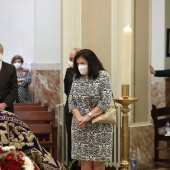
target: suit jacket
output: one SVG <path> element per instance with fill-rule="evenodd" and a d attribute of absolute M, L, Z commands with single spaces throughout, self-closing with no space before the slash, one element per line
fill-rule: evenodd
<path fill-rule="evenodd" d="M 18 86 L 17 79 L 16 70 L 14 66 L 10 64 L 6 63 L 2 61 L 2 67 L 0 71 L 0 103 L 4 103 L 7 104 L 8 107 L 5 109 L 11 112 L 14 112 L 13 105 L 13 104 L 17 97 Z"/>
<path fill-rule="evenodd" d="M 170 69 L 166 69 L 168 70 L 156 70 L 155 73 L 156 73 L 155 76 L 158 77 L 170 77 Z"/>
<path fill-rule="evenodd" d="M 67 96 L 67 98 L 65 108 L 65 112 L 68 113 L 69 113 L 68 104 L 68 99 L 70 92 L 70 91 L 72 84 L 74 72 L 74 69 L 70 67 L 71 68 L 67 68 L 64 80 L 64 91 Z"/>

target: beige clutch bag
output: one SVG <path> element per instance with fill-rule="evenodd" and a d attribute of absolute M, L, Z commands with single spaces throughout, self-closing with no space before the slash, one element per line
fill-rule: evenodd
<path fill-rule="evenodd" d="M 108 124 L 112 124 L 113 125 L 117 123 L 117 112 L 116 108 L 110 107 L 109 107 L 106 112 L 103 113 L 93 119 L 92 122 L 93 123 Z"/>

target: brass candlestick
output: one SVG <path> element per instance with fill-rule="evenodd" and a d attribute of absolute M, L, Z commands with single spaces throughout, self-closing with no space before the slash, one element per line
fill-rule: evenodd
<path fill-rule="evenodd" d="M 122 156 L 121 169 L 126 170 L 128 170 L 129 166 L 129 135 L 128 116 L 128 112 L 130 111 L 129 105 L 134 103 L 138 100 L 137 98 L 133 98 L 129 97 L 129 85 L 122 85 L 122 96 L 123 97 L 114 99 L 115 102 L 121 104 L 123 106 L 121 110 L 123 114 L 122 117 Z"/>

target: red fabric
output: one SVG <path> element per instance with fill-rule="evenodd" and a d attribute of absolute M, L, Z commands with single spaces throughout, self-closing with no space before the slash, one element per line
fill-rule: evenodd
<path fill-rule="evenodd" d="M 22 74 L 27 74 L 28 72 L 28 70 L 22 70 Z"/>
<path fill-rule="evenodd" d="M 36 164 L 34 164 L 34 170 L 40 170 Z"/>

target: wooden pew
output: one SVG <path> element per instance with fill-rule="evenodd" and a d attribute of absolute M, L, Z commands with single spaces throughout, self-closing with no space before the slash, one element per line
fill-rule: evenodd
<path fill-rule="evenodd" d="M 23 106 L 41 106 L 41 103 L 16 103 L 15 102 L 14 107 Z"/>
<path fill-rule="evenodd" d="M 28 105 L 24 105 L 22 106 L 20 105 L 16 106 L 18 105 L 14 105 L 14 113 L 17 111 L 47 111 L 48 107 L 47 109 L 47 106 L 36 105 L 32 105 L 26 104 Z"/>
<path fill-rule="evenodd" d="M 40 102 L 36 102 L 38 103 L 14 103 L 14 112 L 17 111 L 35 111 L 33 110 L 40 111 L 47 111 L 48 110 L 48 106 L 47 103 L 43 103 L 43 104 Z"/>
<path fill-rule="evenodd" d="M 50 152 L 51 152 L 55 159 L 56 158 L 57 160 L 57 128 L 55 125 L 55 112 L 53 111 L 15 111 L 15 114 L 24 122 L 25 122 L 38 139 L 41 146 L 43 147 Z"/>
<path fill-rule="evenodd" d="M 165 150 L 166 152 L 170 152 L 170 147 L 160 147 L 159 142 L 160 144 L 160 141 L 170 142 L 170 136 L 165 136 L 165 135 L 164 131 L 162 134 L 160 131 L 162 128 L 163 130 L 168 119 L 169 121 L 170 119 L 170 107 L 159 108 L 155 108 L 157 107 L 153 105 L 152 107 L 151 116 L 152 116 L 154 125 L 155 139 L 154 144 L 155 142 L 154 149 L 155 154 L 154 157 L 154 161 L 157 162 L 166 162 L 170 163 L 170 158 L 166 157 L 168 158 L 160 158 L 159 153 L 161 150 Z"/>

